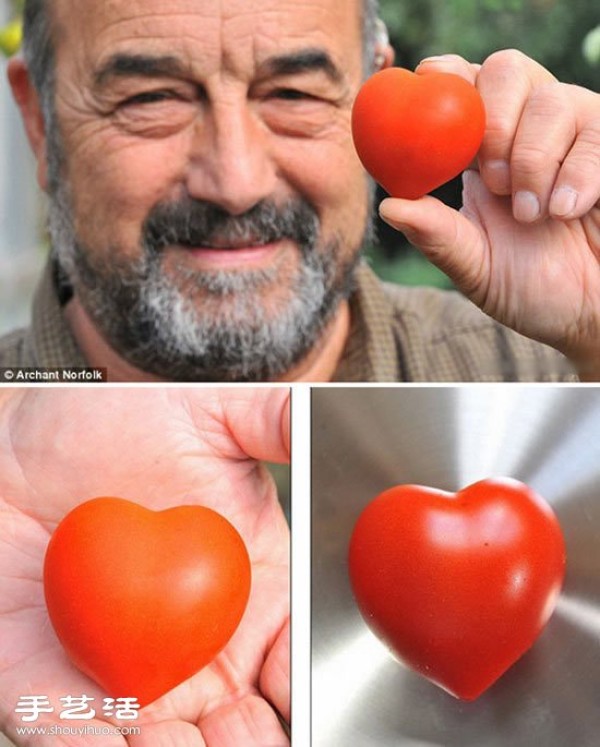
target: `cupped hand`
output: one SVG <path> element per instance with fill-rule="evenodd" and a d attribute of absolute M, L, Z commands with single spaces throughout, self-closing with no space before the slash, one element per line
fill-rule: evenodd
<path fill-rule="evenodd" d="M 493 318 L 525 335 L 555 347 L 573 360 L 583 378 L 600 378 L 600 94 L 572 85 L 560 83 L 543 67 L 516 50 L 493 53 L 482 65 L 473 65 L 454 55 L 424 61 L 416 72 L 442 71 L 459 74 L 475 84 L 483 97 L 487 117 L 486 134 L 476 163 L 464 175 L 463 207 L 458 213 L 429 196 L 413 202 L 388 198 L 380 207 L 382 218 L 401 231 L 453 280 L 457 288 Z"/>
<path fill-rule="evenodd" d="M 260 461 L 286 462 L 289 458 L 289 390 L 282 388 L 184 388 L 112 389 L 76 389 L 12 390 L 0 399 L 0 729 L 19 745 L 89 745 L 147 747 L 252 747 L 282 747 L 289 744 L 285 724 L 289 719 L 289 534 L 272 479 Z M 235 526 L 246 543 L 252 563 L 252 592 L 242 622 L 228 645 L 209 666 L 141 711 L 135 721 L 118 721 L 103 715 L 102 699 L 108 695 L 70 663 L 51 628 L 44 603 L 42 573 L 44 553 L 52 531 L 69 510 L 81 502 L 100 495 L 116 495 L 158 510 L 182 504 L 200 504 L 217 510 Z M 93 696 L 96 716 L 93 720 L 60 721 L 61 697 Z M 35 723 L 25 724 L 15 709 L 21 696 L 46 695 L 55 712 L 41 714 Z M 17 735 L 17 727 L 89 727 L 86 736 Z M 139 727 L 139 735 L 93 735 L 90 729 L 110 726 Z"/>

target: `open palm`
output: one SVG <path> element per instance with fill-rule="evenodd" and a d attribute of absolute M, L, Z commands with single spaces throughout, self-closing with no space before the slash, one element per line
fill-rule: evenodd
<path fill-rule="evenodd" d="M 102 736 L 103 747 L 161 745 L 222 747 L 286 745 L 289 741 L 281 724 L 289 719 L 289 655 L 288 528 L 277 499 L 274 483 L 259 460 L 286 461 L 288 457 L 288 391 L 284 389 L 203 389 L 157 388 L 141 390 L 123 389 L 32 390 L 11 394 L 0 408 L 0 726 L 19 745 L 83 745 L 100 743 L 90 729 L 114 725 L 139 727 L 139 734 L 127 736 L 113 734 Z M 227 646 L 208 667 L 141 711 L 136 721 L 118 721 L 103 714 L 102 700 L 107 694 L 71 664 L 51 628 L 44 603 L 42 579 L 43 556 L 52 531 L 69 510 L 81 502 L 100 495 L 116 495 L 158 510 L 182 504 L 197 504 L 211 507 L 226 517 L 242 535 L 251 557 L 253 578 L 249 603 L 240 626 Z M 33 727 L 58 725 L 64 730 L 59 736 L 17 735 L 17 727 L 25 726 L 15 708 L 21 696 L 46 695 L 55 712 L 40 714 Z M 94 720 L 60 721 L 61 697 L 93 696 Z M 88 735 L 78 736 L 63 732 L 88 726 Z"/>

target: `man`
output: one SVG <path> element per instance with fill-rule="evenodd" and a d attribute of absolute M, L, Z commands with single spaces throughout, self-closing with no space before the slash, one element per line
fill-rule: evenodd
<path fill-rule="evenodd" d="M 368 238 L 370 187 L 352 145 L 349 124 L 352 102 L 365 74 L 392 63 L 393 52 L 378 34 L 373 0 L 315 0 L 303 5 L 278 0 L 238 1 L 189 0 L 97 3 L 68 0 L 31 0 L 26 3 L 25 61 L 12 60 L 8 75 L 38 162 L 38 180 L 49 196 L 53 257 L 37 297 L 31 330 L 12 335 L 2 345 L 1 365 L 89 365 L 107 367 L 111 380 L 268 380 L 331 381 L 565 379 L 573 373 L 562 355 L 510 333 L 456 295 L 384 288 L 360 261 L 360 249 Z M 449 69 L 476 83 L 484 99 L 489 123 L 476 168 L 465 175 L 464 211 L 459 215 L 429 197 L 413 202 L 394 200 L 382 204 L 382 217 L 403 232 L 452 278 L 459 289 L 491 317 L 567 355 L 583 378 L 597 379 L 600 302 L 599 134 L 600 95 L 558 83 L 546 70 L 516 51 L 494 54 L 479 67 L 453 56 L 423 62 L 418 72 Z"/>

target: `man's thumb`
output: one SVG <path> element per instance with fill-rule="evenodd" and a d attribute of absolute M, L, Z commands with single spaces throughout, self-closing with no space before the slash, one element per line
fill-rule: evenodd
<path fill-rule="evenodd" d="M 395 229 L 400 231 L 434 264 L 451 279 L 456 287 L 469 297 L 475 296 L 484 277 L 483 266 L 485 259 L 481 238 L 478 229 L 465 216 L 429 195 L 418 200 L 408 200 L 389 198 L 382 202 L 380 208 L 380 217 Z"/>

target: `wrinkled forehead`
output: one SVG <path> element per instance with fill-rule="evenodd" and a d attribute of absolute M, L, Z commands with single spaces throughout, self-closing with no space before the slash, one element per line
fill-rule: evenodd
<path fill-rule="evenodd" d="M 343 66 L 359 69 L 362 40 L 362 0 L 101 0 L 54 0 L 52 4 L 58 62 L 83 68 L 100 64 L 102 59 L 123 51 L 167 53 L 189 58 L 192 63 L 203 66 L 207 75 L 228 67 L 244 69 L 250 75 L 250 68 L 269 56 L 297 48 L 324 48 Z"/>

